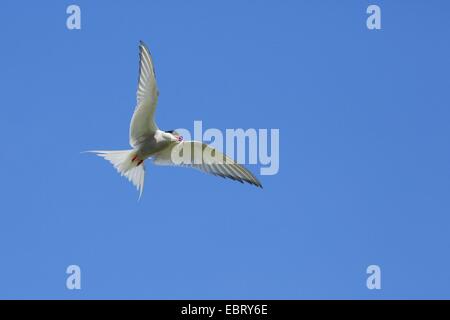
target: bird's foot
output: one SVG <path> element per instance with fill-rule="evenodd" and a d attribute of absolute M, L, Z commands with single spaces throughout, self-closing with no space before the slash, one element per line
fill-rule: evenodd
<path fill-rule="evenodd" d="M 137 162 L 136 167 L 137 167 L 143 163 L 145 161 L 143 160 L 138 158 L 138 155 L 136 155 L 132 158 L 132 162 L 133 164 L 136 160 Z"/>

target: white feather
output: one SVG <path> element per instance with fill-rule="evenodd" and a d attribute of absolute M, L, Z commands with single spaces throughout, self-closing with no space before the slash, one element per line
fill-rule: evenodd
<path fill-rule="evenodd" d="M 110 162 L 122 176 L 124 176 L 136 187 L 139 192 L 139 198 L 140 200 L 143 191 L 145 175 L 145 168 L 144 163 L 137 165 L 138 161 L 131 161 L 136 154 L 136 150 L 123 150 L 111 151 L 95 150 L 93 151 L 88 151 L 86 152 L 94 153 L 99 156 Z"/>

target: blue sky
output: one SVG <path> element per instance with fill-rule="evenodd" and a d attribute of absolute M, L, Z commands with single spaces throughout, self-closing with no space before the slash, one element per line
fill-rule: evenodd
<path fill-rule="evenodd" d="M 449 3 L 444 1 L 52 1 L 1 1 L 0 8 L 1 57 L 0 62 L 0 126 L 2 177 L 0 184 L 0 298 L 61 298 L 68 299 L 121 298 L 155 299 L 450 298 L 450 104 L 448 78 L 450 72 Z M 280 169 L 277 175 L 260 177 L 264 190 L 180 168 L 156 167 L 148 164 L 144 196 L 138 203 L 136 190 L 104 160 L 79 152 L 92 149 L 128 149 L 128 128 L 135 102 L 139 40 L 144 40 L 152 51 L 161 93 L 156 118 L 161 129 L 192 128 L 194 120 L 201 120 L 206 128 L 280 128 Z M 366 7 L 374 2 L 382 9 L 382 31 L 369 31 L 366 27 Z M 382 290 L 366 289 L 366 268 L 373 263 L 382 267 Z M 81 266 L 82 290 L 66 290 L 66 267 L 72 264 Z M 73 3 L 81 7 L 82 30 L 66 29 L 66 7 Z M 259 173 L 258 164 L 248 168 Z"/>

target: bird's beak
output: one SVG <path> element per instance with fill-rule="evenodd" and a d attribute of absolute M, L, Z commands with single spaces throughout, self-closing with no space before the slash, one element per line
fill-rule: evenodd
<path fill-rule="evenodd" d="M 180 142 L 183 141 L 183 136 L 177 134 L 173 134 L 172 137 L 172 141 L 176 142 Z"/>

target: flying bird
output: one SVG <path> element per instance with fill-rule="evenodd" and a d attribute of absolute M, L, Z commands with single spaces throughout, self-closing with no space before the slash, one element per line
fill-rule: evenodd
<path fill-rule="evenodd" d="M 156 82 L 155 70 L 150 52 L 145 44 L 140 40 L 139 47 L 139 75 L 137 93 L 137 104 L 130 123 L 129 140 L 132 149 L 128 150 L 104 151 L 99 150 L 89 151 L 109 161 L 121 175 L 126 177 L 139 190 L 139 199 L 143 192 L 145 173 L 145 161 L 149 158 L 153 159 L 153 164 L 191 167 L 213 175 L 231 179 L 243 183 L 245 182 L 262 188 L 261 182 L 248 170 L 217 150 L 199 141 L 184 141 L 182 136 L 173 130 L 163 131 L 155 124 L 154 116 L 159 94 Z M 184 151 L 191 154 L 175 162 L 173 156 L 174 152 L 182 155 Z"/>

